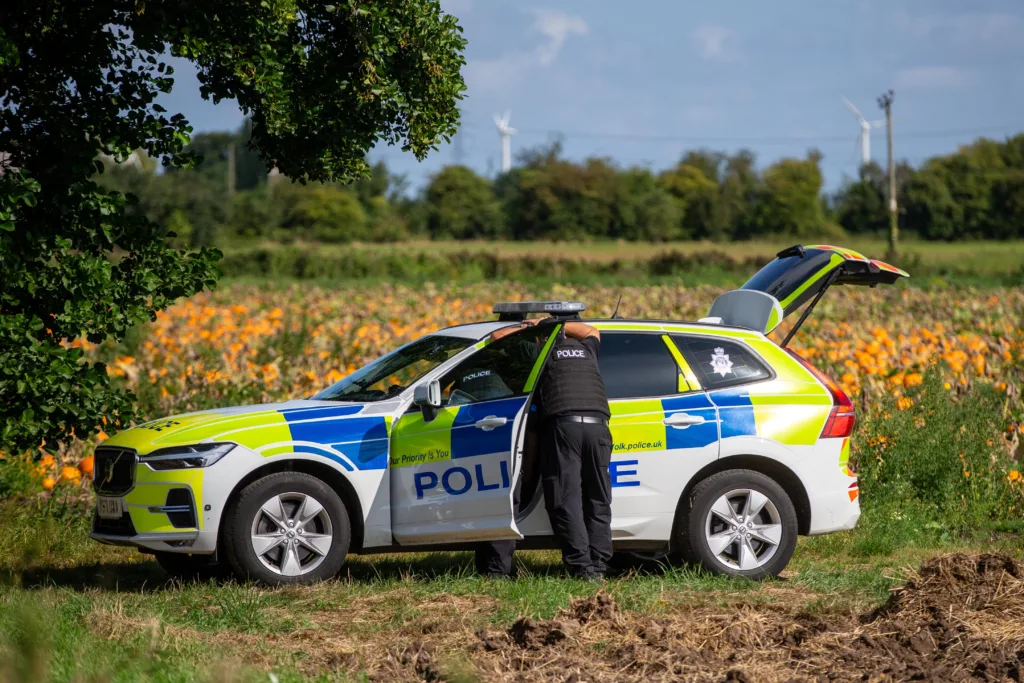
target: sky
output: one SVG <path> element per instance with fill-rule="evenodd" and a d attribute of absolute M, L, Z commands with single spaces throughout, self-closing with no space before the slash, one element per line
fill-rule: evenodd
<path fill-rule="evenodd" d="M 442 0 L 443 9 L 458 17 L 468 43 L 463 74 L 467 84 L 459 135 L 422 162 L 383 143 L 372 153 L 419 188 L 444 165 L 460 162 L 492 177 L 500 168 L 500 142 L 492 116 L 510 110 L 513 153 L 560 140 L 567 158 L 609 157 L 621 166 L 639 165 L 658 170 L 674 165 L 688 149 L 753 150 L 761 168 L 784 156 L 804 156 L 811 146 L 822 151 L 826 190 L 857 174 L 859 124 L 840 99 L 845 96 L 870 120 L 884 119 L 876 98 L 892 87 L 895 156 L 916 165 L 931 155 L 948 153 L 982 135 L 1000 139 L 1024 130 L 1024 4 L 1016 0 L 797 0 L 710 2 L 691 0 L 539 0 Z M 214 105 L 201 99 L 192 65 L 175 61 L 176 87 L 162 104 L 185 114 L 197 132 L 237 128 L 243 117 L 232 101 Z M 879 126 L 871 135 L 871 158 L 884 166 L 886 159 L 885 129 Z"/>

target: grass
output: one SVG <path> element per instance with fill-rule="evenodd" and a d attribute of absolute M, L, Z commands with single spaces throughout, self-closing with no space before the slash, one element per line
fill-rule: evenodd
<path fill-rule="evenodd" d="M 670 242 L 666 243 L 604 242 L 554 244 L 534 242 L 411 242 L 408 247 L 413 250 L 450 252 L 475 251 L 495 253 L 505 256 L 531 256 L 555 253 L 577 255 L 581 258 L 602 261 L 649 258 L 653 253 L 668 251 L 693 254 L 722 251 L 738 259 L 761 256 L 771 256 L 794 243 L 835 243 L 835 239 L 804 239 L 786 237 L 774 239 L 723 243 L 707 241 Z M 1024 264 L 1024 241 L 929 242 L 916 240 L 902 242 L 901 249 L 911 261 L 919 260 L 937 268 L 943 267 L 955 272 L 986 272 L 994 274 L 1012 272 Z M 858 251 L 872 258 L 884 258 L 888 248 L 886 240 L 876 238 L 849 237 L 838 240 L 839 245 Z"/>
<path fill-rule="evenodd" d="M 291 244 L 263 243 L 227 247 L 222 265 L 225 275 L 233 281 L 265 283 L 268 278 L 280 282 L 305 281 L 359 283 L 372 286 L 395 281 L 415 282 L 511 280 L 535 284 L 616 285 L 667 283 L 697 285 L 737 286 L 747 279 L 759 264 L 771 259 L 778 251 L 799 241 L 810 243 L 835 240 L 785 238 L 723 243 L 704 241 L 657 243 L 616 242 L 612 241 L 569 243 L 484 241 L 413 241 L 394 244 Z M 1024 241 L 939 243 L 910 240 L 902 243 L 899 255 L 891 260 L 912 274 L 911 286 L 940 286 L 952 282 L 977 286 L 1002 286 L 1020 283 L 1024 277 Z M 885 240 L 869 238 L 844 238 L 838 242 L 872 257 L 884 258 L 888 250 Z"/>
<path fill-rule="evenodd" d="M 646 259 L 657 253 L 673 251 L 688 255 L 722 251 L 737 259 L 770 256 L 793 244 L 836 243 L 874 258 L 884 258 L 889 246 L 885 239 L 852 236 L 839 239 L 826 239 L 785 237 L 734 242 L 690 241 L 654 243 L 617 241 L 569 242 L 510 241 L 437 241 L 417 240 L 393 244 L 320 245 L 296 243 L 296 246 L 314 246 L 325 254 L 357 249 L 371 253 L 387 253 L 398 249 L 412 254 L 427 253 L 485 253 L 504 257 L 559 256 L 601 262 Z M 983 240 L 963 242 L 935 242 L 910 239 L 901 242 L 900 249 L 910 260 L 919 259 L 937 267 L 946 267 L 954 271 L 1002 273 L 1012 272 L 1024 264 L 1024 240 L 1012 241 Z M 252 247 L 228 248 L 224 251 L 243 251 Z M 266 243 L 261 246 L 273 247 L 277 243 Z"/>
<path fill-rule="evenodd" d="M 80 504 L 46 512 L 34 503 L 0 503 L 0 652 L 0 681 L 65 680 L 170 681 L 203 680 L 267 681 L 270 671 L 281 681 L 354 681 L 380 667 L 383 657 L 418 640 L 463 633 L 468 645 L 480 629 L 506 629 L 517 617 L 551 618 L 573 598 L 596 592 L 594 585 L 564 577 L 554 552 L 518 553 L 519 580 L 499 583 L 474 576 L 468 552 L 352 557 L 339 579 L 313 586 L 269 589 L 232 582 L 183 584 L 168 580 L 155 563 L 133 550 L 97 545 L 86 539 L 88 522 Z M 998 531 L 931 544 L 900 547 L 884 553 L 866 555 L 861 547 L 868 531 L 860 530 L 826 537 L 803 539 L 783 579 L 760 584 L 715 576 L 687 567 L 615 578 L 606 587 L 622 610 L 658 617 L 706 606 L 727 612 L 742 607 L 769 609 L 796 605 L 816 616 L 860 614 L 884 601 L 890 589 L 925 558 L 941 552 L 1000 550 L 1021 558 L 1018 536 Z"/>

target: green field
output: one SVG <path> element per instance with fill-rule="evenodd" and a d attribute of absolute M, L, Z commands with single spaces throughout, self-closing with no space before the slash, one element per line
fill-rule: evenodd
<path fill-rule="evenodd" d="M 811 244 L 820 243 L 833 244 L 858 251 L 871 258 L 884 259 L 888 248 L 887 240 L 855 237 L 807 239 L 791 238 L 729 242 L 694 241 L 653 243 L 618 241 L 600 241 L 581 243 L 564 242 L 560 243 L 500 241 L 494 242 L 451 241 L 415 241 L 402 244 L 400 248 L 412 252 L 456 253 L 460 252 L 489 253 L 504 257 L 539 256 L 554 255 L 600 261 L 649 259 L 654 253 L 677 252 L 688 255 L 720 251 L 738 260 L 753 257 L 773 257 L 775 253 L 796 243 Z M 939 242 L 914 240 L 901 242 L 900 251 L 908 261 L 925 263 L 930 268 L 947 268 L 954 272 L 1005 273 L 1014 271 L 1024 264 L 1024 241 Z M 360 248 L 371 250 L 391 250 L 395 245 L 361 245 Z"/>
<path fill-rule="evenodd" d="M 222 268 L 228 279 L 258 282 L 308 280 L 338 282 L 370 282 L 411 281 L 415 282 L 511 280 L 541 284 L 712 284 L 731 287 L 741 283 L 782 249 L 798 241 L 793 238 L 726 243 L 698 242 L 640 243 L 604 241 L 574 243 L 459 241 L 417 241 L 381 244 L 258 243 L 225 247 Z M 897 256 L 889 260 L 912 274 L 911 287 L 954 283 L 983 286 L 1011 286 L 1024 282 L 1024 241 L 954 243 L 911 241 L 903 243 Z M 886 259 L 887 245 L 884 240 L 843 239 L 838 243 L 877 259 Z M 811 245 L 820 240 L 804 239 Z"/>

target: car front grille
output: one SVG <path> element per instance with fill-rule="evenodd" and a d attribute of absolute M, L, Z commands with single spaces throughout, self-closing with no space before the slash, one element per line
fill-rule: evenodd
<path fill-rule="evenodd" d="M 136 536 L 136 531 L 129 514 L 126 510 L 119 519 L 105 519 L 94 513 L 93 524 L 93 529 L 94 533 L 127 537 Z"/>
<path fill-rule="evenodd" d="M 95 452 L 94 471 L 94 487 L 97 493 L 104 495 L 122 495 L 131 490 L 134 484 L 135 470 L 137 458 L 136 454 L 133 450 L 110 447 L 98 447 Z"/>

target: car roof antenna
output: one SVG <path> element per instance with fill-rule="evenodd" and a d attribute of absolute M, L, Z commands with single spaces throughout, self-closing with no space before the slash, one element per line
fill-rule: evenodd
<path fill-rule="evenodd" d="M 622 296 L 620 292 L 616 306 L 610 319 L 614 319 L 619 318 L 617 314 L 619 309 L 619 306 L 621 303 Z"/>

